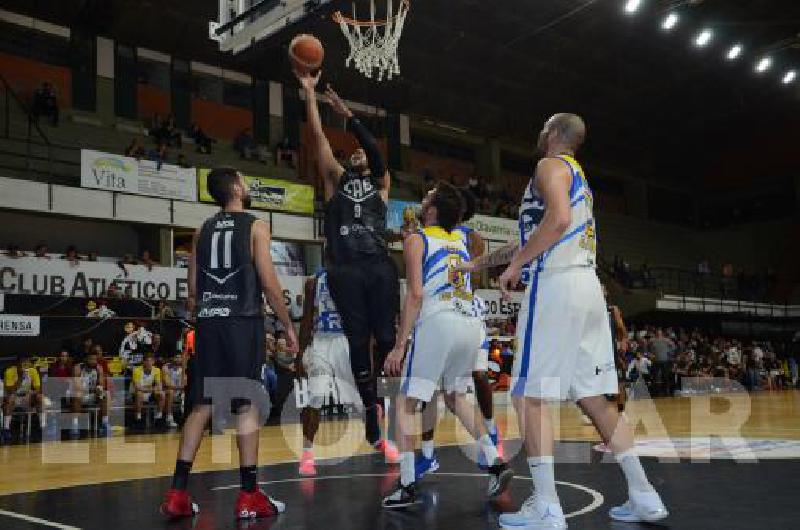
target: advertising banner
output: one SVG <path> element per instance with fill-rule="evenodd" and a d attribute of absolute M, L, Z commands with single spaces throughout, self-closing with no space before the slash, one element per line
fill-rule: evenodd
<path fill-rule="evenodd" d="M 24 336 L 29 337 L 34 336 L 38 336 L 40 332 L 40 316 L 18 315 L 0 314 L 0 336 Z"/>
<path fill-rule="evenodd" d="M 84 149 L 81 153 L 81 187 L 92 188 L 125 193 L 188 201 L 197 201 L 197 183 L 195 168 L 184 168 L 166 163 L 159 166 L 156 162 L 142 159 L 138 160 L 129 157 Z"/>
<path fill-rule="evenodd" d="M 9 258 L 0 255 L 0 292 L 9 295 L 44 295 L 91 298 L 123 296 L 129 298 L 176 301 L 185 300 L 188 295 L 187 268 L 153 266 L 151 270 L 143 265 L 121 265 L 105 262 L 81 262 L 75 266 L 64 260 L 57 259 L 21 258 Z M 292 297 L 303 293 L 304 276 L 279 275 L 287 303 Z"/>
<path fill-rule="evenodd" d="M 245 180 L 250 188 L 252 203 L 251 207 L 255 209 L 281 211 L 292 213 L 311 215 L 314 210 L 314 190 L 312 186 L 297 184 L 282 180 L 264 177 L 244 175 Z M 196 170 L 199 190 L 199 198 L 201 202 L 215 202 L 208 191 L 207 179 L 210 169 L 202 168 Z"/>

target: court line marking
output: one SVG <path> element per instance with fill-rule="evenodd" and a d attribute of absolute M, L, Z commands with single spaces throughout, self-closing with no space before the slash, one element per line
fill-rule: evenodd
<path fill-rule="evenodd" d="M 0 516 L 5 516 L 22 520 L 24 521 L 62 530 L 81 530 L 80 528 L 59 523 L 27 515 L 0 509 Z"/>
<path fill-rule="evenodd" d="M 583 485 L 562 481 L 555 481 L 557 485 L 560 485 L 573 488 L 588 494 L 592 497 L 592 502 L 585 507 L 565 515 L 565 519 L 579 516 L 594 511 L 603 505 L 605 501 L 604 497 L 600 492 Z M 362 474 L 338 475 L 303 477 L 299 477 L 269 481 L 260 481 L 258 485 L 264 485 L 310 481 L 362 478 L 368 477 L 370 478 L 391 476 L 391 473 L 366 473 Z M 432 476 L 484 477 L 487 474 L 475 473 L 440 472 L 431 473 Z M 220 486 L 211 488 L 212 491 L 221 491 L 239 488 L 239 484 Z M 516 476 L 512 477 L 517 480 L 521 480 L 532 481 L 532 477 L 520 476 Z"/>

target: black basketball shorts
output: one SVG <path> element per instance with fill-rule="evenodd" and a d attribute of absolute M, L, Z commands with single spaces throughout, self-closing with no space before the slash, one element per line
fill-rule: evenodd
<path fill-rule="evenodd" d="M 233 378 L 246 379 L 261 382 L 262 367 L 265 362 L 265 330 L 263 317 L 253 317 L 213 318 L 197 319 L 196 336 L 196 351 L 192 373 L 192 404 L 210 403 L 210 398 L 206 394 L 206 378 Z"/>

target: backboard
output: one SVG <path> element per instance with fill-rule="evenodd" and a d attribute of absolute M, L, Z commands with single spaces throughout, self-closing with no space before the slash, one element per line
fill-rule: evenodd
<path fill-rule="evenodd" d="M 302 21 L 311 15 L 322 10 L 335 0 L 218 0 L 218 20 L 209 22 L 209 37 L 218 42 L 221 51 L 237 54 L 259 42 L 272 36 L 289 27 Z"/>

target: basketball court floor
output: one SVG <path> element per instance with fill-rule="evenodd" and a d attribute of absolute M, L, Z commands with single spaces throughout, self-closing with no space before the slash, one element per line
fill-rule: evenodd
<path fill-rule="evenodd" d="M 251 528 L 414 529 L 497 529 L 497 513 L 516 509 L 530 493 L 531 485 L 524 457 L 519 453 L 511 460 L 518 474 L 509 491 L 492 504 L 483 496 L 487 480 L 466 455 L 471 450 L 449 414 L 440 421 L 437 435 L 440 470 L 422 481 L 422 504 L 403 511 L 383 512 L 379 500 L 397 479 L 397 467 L 384 464 L 381 456 L 359 443 L 362 433 L 359 420 L 324 422 L 319 434 L 317 477 L 299 478 L 295 455 L 301 438 L 298 424 L 262 429 L 260 480 L 268 493 L 288 503 L 286 512 L 276 519 L 235 523 L 232 511 L 238 489 L 238 473 L 232 436 L 206 437 L 189 486 L 202 511 L 194 519 L 169 524 L 156 510 L 170 481 L 178 435 L 174 434 L 131 436 L 100 440 L 8 446 L 0 450 L 0 528 L 29 529 Z M 640 420 L 638 442 L 648 474 L 662 494 L 672 514 L 660 528 L 689 529 L 786 529 L 796 524 L 797 487 L 800 470 L 800 391 L 746 395 L 663 399 L 630 402 L 629 417 Z M 566 405 L 558 410 L 561 426 L 556 479 L 571 528 L 645 528 L 639 525 L 610 522 L 605 512 L 625 500 L 623 476 L 607 455 L 592 449 L 597 440 L 592 427 L 583 426 L 576 409 Z M 518 452 L 519 443 L 512 413 L 500 412 L 497 418 L 508 439 L 503 449 L 510 456 Z"/>

